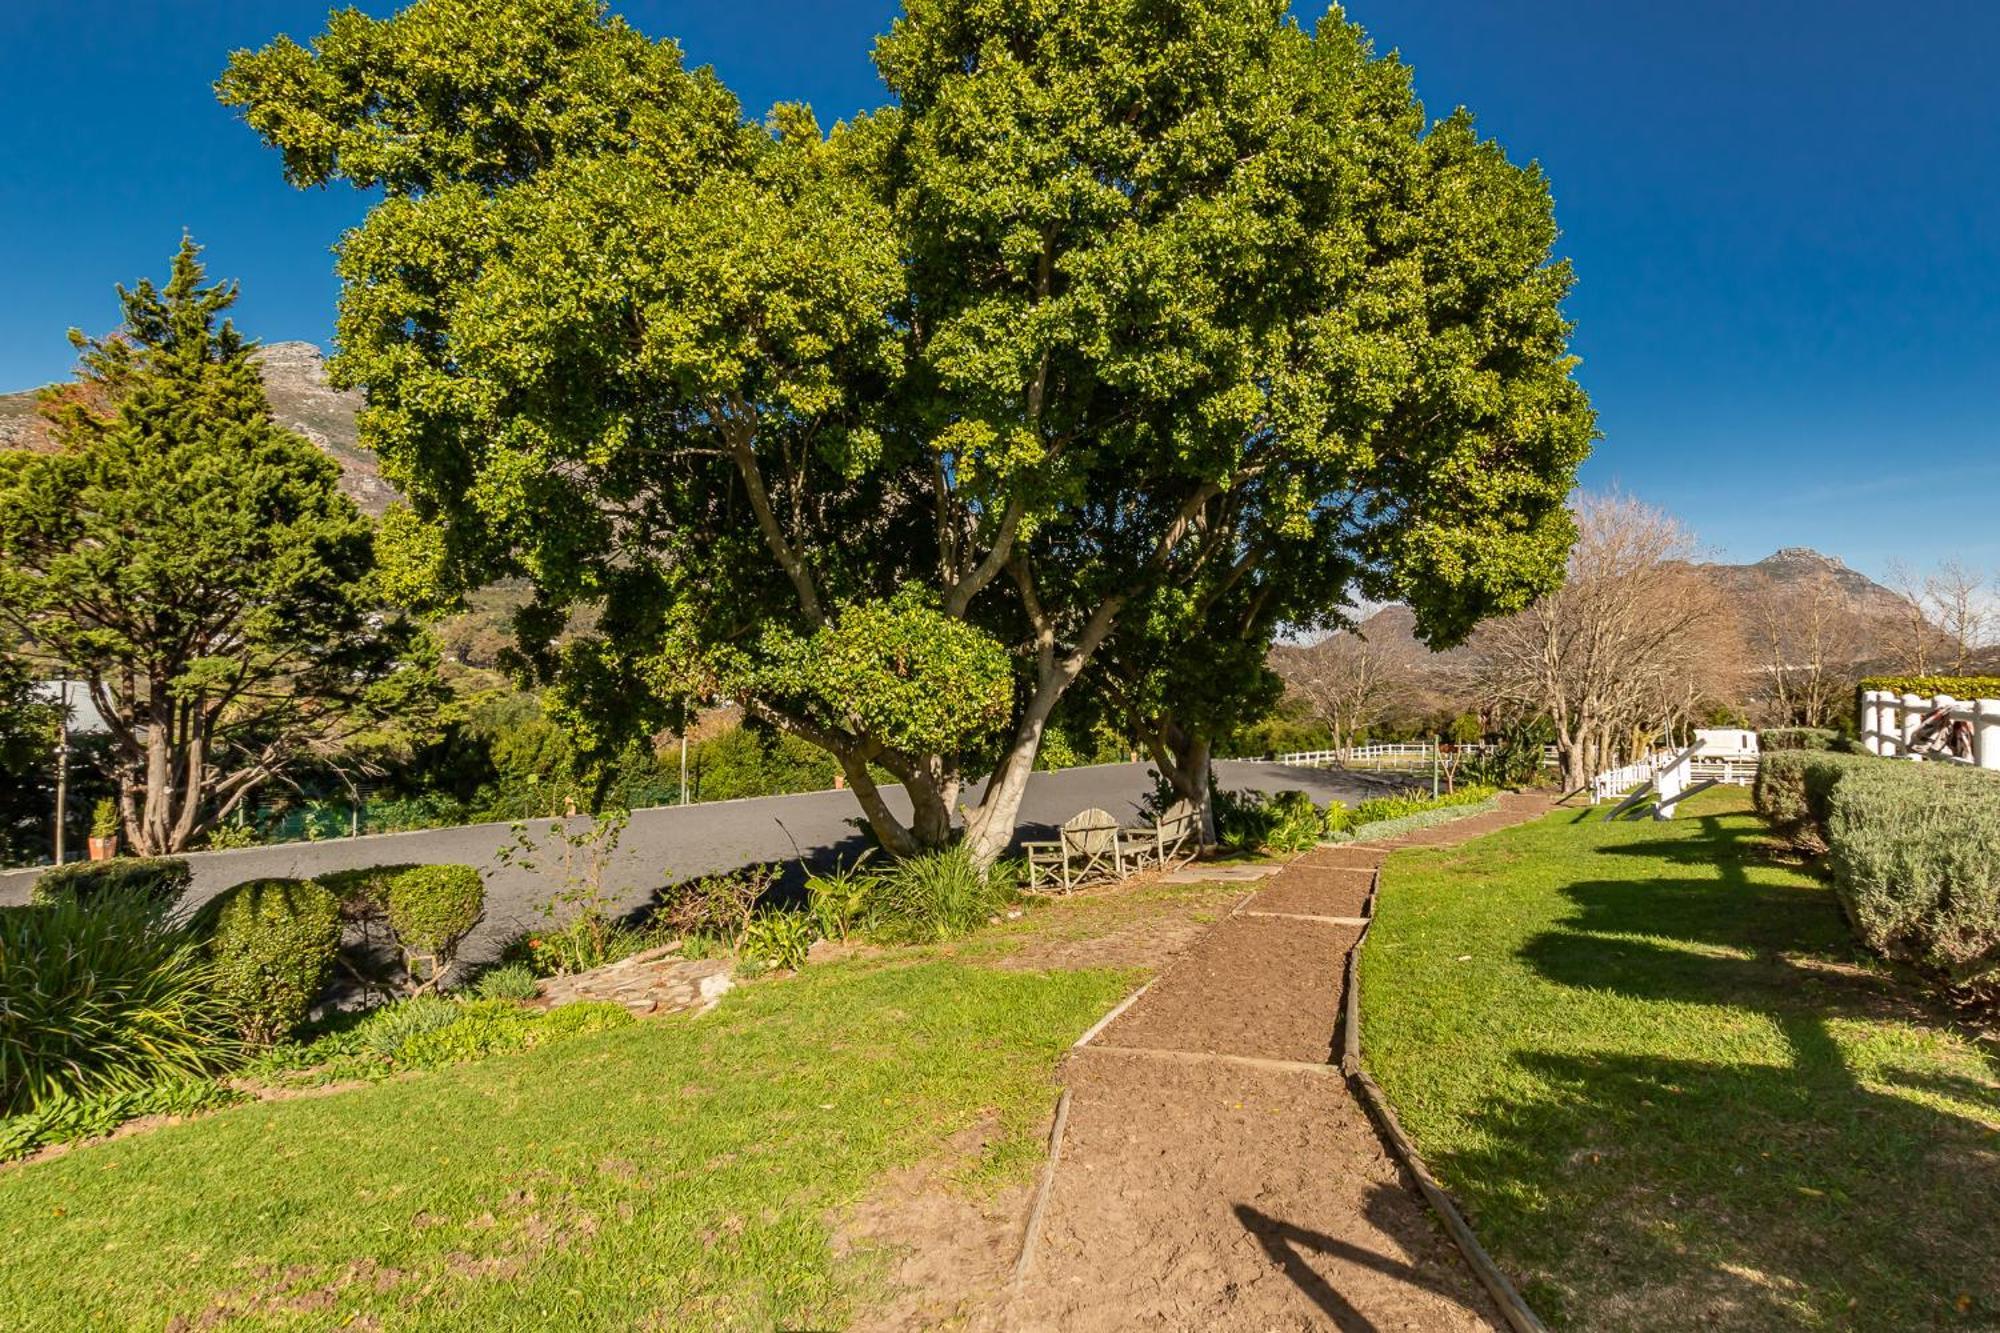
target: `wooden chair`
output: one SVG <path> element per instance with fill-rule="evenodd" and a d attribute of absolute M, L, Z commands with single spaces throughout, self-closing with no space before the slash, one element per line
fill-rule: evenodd
<path fill-rule="evenodd" d="M 1058 839 L 1026 842 L 1022 845 L 1027 857 L 1028 888 L 1035 889 L 1058 887 L 1066 892 L 1094 880 L 1122 878 L 1125 873 L 1122 833 L 1114 816 L 1095 807 L 1079 812 L 1061 825 Z"/>
<path fill-rule="evenodd" d="M 1154 866 L 1169 866 L 1193 860 L 1200 850 L 1199 812 L 1192 802 L 1183 799 L 1175 802 L 1151 825 L 1120 829 L 1120 839 L 1124 858 L 1136 870 Z"/>

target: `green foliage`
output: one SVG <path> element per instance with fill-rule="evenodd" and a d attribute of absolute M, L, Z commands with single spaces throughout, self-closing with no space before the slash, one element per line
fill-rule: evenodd
<path fill-rule="evenodd" d="M 117 765 L 143 793 L 135 850 L 158 855 L 190 846 L 244 793 L 304 758 L 378 743 L 391 720 L 425 716 L 441 690 L 413 626 L 385 604 L 376 585 L 371 527 L 339 488 L 339 467 L 304 438 L 273 423 L 250 344 L 222 317 L 237 296 L 232 284 L 205 285 L 195 245 L 184 240 L 163 290 L 146 281 L 124 291 L 120 332 L 104 339 L 76 337 L 83 368 L 79 383 L 46 391 L 42 405 L 63 447 L 55 452 L 0 451 L 0 620 L 28 638 L 107 707 Z M 166 746 L 165 764 L 148 764 L 153 745 Z M 157 707 L 152 691 L 164 689 L 169 706 Z"/>
<path fill-rule="evenodd" d="M 538 0 L 421 0 L 387 20 L 342 12 L 309 48 L 286 39 L 234 57 L 217 90 L 275 148 L 294 184 L 382 191 L 365 220 L 342 240 L 338 380 L 369 389 L 363 433 L 411 504 L 384 533 L 399 587 L 445 600 L 503 576 L 532 580 L 536 601 L 517 623 L 526 657 L 578 719 L 581 748 L 604 760 L 631 738 L 683 723 L 693 701 L 728 693 L 854 764 L 939 779 L 911 786 L 923 842 L 950 836 L 944 792 L 1014 724 L 1017 763 L 1108 631 L 1131 632 L 1131 674 L 1149 695 L 1156 669 L 1204 686 L 1189 735 L 1218 736 L 1270 682 L 1257 661 L 1273 618 L 1322 619 L 1356 595 L 1410 602 L 1425 640 L 1445 645 L 1559 580 L 1572 531 L 1563 502 L 1594 432 L 1560 307 L 1570 284 L 1542 174 L 1512 164 L 1460 114 L 1430 124 L 1403 67 L 1334 14 L 1307 33 L 1274 6 L 983 6 L 914 0 L 875 50 L 891 106 L 825 133 L 800 106 L 748 124 L 726 88 L 593 5 Z M 1228 621 L 1232 651 L 1207 677 L 1162 655 Z M 875 807 L 878 836 L 898 849 L 919 839 Z M 1036 644 L 1033 669 L 1010 670 L 1005 644 Z"/>
<path fill-rule="evenodd" d="M 2000 778 L 1973 768 L 1866 759 L 1842 771 L 1827 800 L 1826 837 L 1834 883 L 1863 942 L 1880 953 L 1917 964 L 1968 1003 L 2000 1005 Z"/>
<path fill-rule="evenodd" d="M 1005 646 L 995 636 L 938 612 L 912 590 L 884 600 L 851 604 L 807 638 L 772 630 L 762 648 L 769 663 L 755 671 L 754 684 L 765 696 L 783 700 L 817 721 L 859 729 L 906 753 L 958 755 L 981 748 L 1007 723 L 1013 699 L 1013 674 Z"/>
<path fill-rule="evenodd" d="M 891 864 L 883 872 L 867 903 L 866 930 L 871 937 L 884 943 L 923 943 L 953 939 L 981 926 L 1006 910 L 1015 897 L 1015 868 L 1005 861 L 985 872 L 961 843 L 936 852 L 907 857 Z"/>
<path fill-rule="evenodd" d="M 1498 788 L 1518 789 L 1534 783 L 1547 763 L 1545 747 L 1554 737 L 1554 728 L 1547 719 L 1538 717 L 1530 721 L 1515 723 L 1504 728 L 1493 753 L 1476 756 L 1464 765 L 1461 771 L 1466 779 L 1476 784 Z"/>
<path fill-rule="evenodd" d="M 732 728 L 690 747 L 689 761 L 691 798 L 702 802 L 831 789 L 835 766 L 824 751 L 798 738 L 763 727 L 746 725 Z M 662 755 L 663 766 L 677 765 L 677 754 Z M 678 782 L 677 773 L 669 766 L 666 774 Z"/>
<path fill-rule="evenodd" d="M 0 910 L 0 1114 L 18 1114 L 59 1098 L 87 1098 L 102 1092 L 133 1092 L 155 1082 L 201 1077 L 214 1071 L 231 1053 L 226 1019 L 198 941 L 169 921 L 159 903 L 145 896 L 107 895 L 88 899 L 65 895 L 45 905 Z"/>
<path fill-rule="evenodd" d="M 1986 698 L 2000 698 L 2000 676 L 1985 675 L 1965 676 L 1943 675 L 1877 675 L 1865 677 L 1858 683 L 1861 690 L 1886 690 L 1901 694 L 1915 694 L 1927 698 L 1942 694 L 1962 701 Z"/>
<path fill-rule="evenodd" d="M 1274 794 L 1266 808 L 1271 821 L 1264 837 L 1264 848 L 1273 852 L 1290 853 L 1307 850 L 1317 844 L 1323 831 L 1323 818 L 1307 794 L 1296 790 L 1285 790 Z"/>
<path fill-rule="evenodd" d="M 51 845 L 53 781 L 58 708 L 36 694 L 34 673 L 12 655 L 0 650 L 0 864 L 17 864 L 47 856 Z"/>
<path fill-rule="evenodd" d="M 1442 793 L 1434 797 L 1427 792 L 1413 791 L 1402 795 L 1375 797 L 1363 800 L 1354 807 L 1351 823 L 1355 829 L 1364 829 L 1369 825 L 1403 818 L 1432 811 L 1481 804 L 1491 801 L 1496 795 L 1495 788 L 1479 785 L 1467 785 L 1449 793 Z"/>
<path fill-rule="evenodd" d="M 325 872 L 315 877 L 315 882 L 338 899 L 344 919 L 357 922 L 387 917 L 390 887 L 398 876 L 418 866 L 407 864 L 388 864 Z"/>
<path fill-rule="evenodd" d="M 1804 850 L 1817 853 L 1826 849 L 1833 788 L 1846 773 L 1865 764 L 1885 762 L 1870 756 L 1809 749 L 1781 749 L 1761 754 L 1752 794 L 1757 810 L 1783 835 Z"/>
<path fill-rule="evenodd" d="M 519 962 L 502 962 L 481 972 L 471 987 L 472 994 L 478 999 L 526 1001 L 536 998 L 539 993 L 538 979 L 532 966 Z"/>
<path fill-rule="evenodd" d="M 614 963 L 643 951 L 672 942 L 673 935 L 662 926 L 631 927 L 612 920 L 600 913 L 581 912 L 552 927 L 525 932 L 502 951 L 506 961 L 523 965 L 538 977 L 572 975 Z"/>
<path fill-rule="evenodd" d="M 461 942 L 482 919 L 485 899 L 484 885 L 477 870 L 469 865 L 425 865 L 403 871 L 389 881 L 386 906 L 388 920 L 413 976 L 425 987 L 435 987 L 454 965 Z"/>
<path fill-rule="evenodd" d="M 108 898 L 143 899 L 164 912 L 178 905 L 191 883 L 192 871 L 188 861 L 177 858 L 115 858 L 111 860 L 74 862 L 42 871 L 31 890 L 31 901 L 48 904 L 64 897 L 93 902 Z"/>
<path fill-rule="evenodd" d="M 1344 834 L 1354 825 L 1354 813 L 1345 802 L 1336 799 L 1330 801 L 1321 813 L 1321 821 L 1325 835 L 1330 838 L 1337 838 Z"/>
<path fill-rule="evenodd" d="M 829 870 L 808 870 L 805 881 L 808 913 L 820 938 L 846 943 L 850 934 L 865 918 L 869 905 L 879 888 L 881 875 L 863 869 L 875 849 L 868 849 L 845 867 L 837 863 Z"/>
<path fill-rule="evenodd" d="M 403 1068 L 436 1068 L 546 1044 L 634 1022 L 632 1014 L 620 1005 L 600 1002 L 578 1002 L 545 1012 L 528 1009 L 512 1001 L 480 999 L 453 1005 L 459 1012 L 454 1021 L 410 1035 L 396 1051 L 396 1063 Z"/>
<path fill-rule="evenodd" d="M 780 910 L 766 910 L 756 914 L 745 929 L 741 941 L 741 949 L 744 954 L 773 968 L 797 971 L 805 966 L 810 948 L 817 937 L 810 914 L 804 912 Z"/>
<path fill-rule="evenodd" d="M 462 1017 L 459 1003 L 434 994 L 418 994 L 403 1000 L 384 1005 L 372 1011 L 354 1031 L 354 1043 L 359 1049 L 388 1060 L 396 1059 L 409 1039 L 451 1025 Z"/>
<path fill-rule="evenodd" d="M 119 833 L 121 825 L 116 803 L 108 797 L 100 799 L 94 804 L 91 821 L 91 837 L 99 839 L 107 839 L 115 836 Z"/>
<path fill-rule="evenodd" d="M 106 1135 L 129 1121 L 148 1116 L 187 1116 L 240 1103 L 250 1094 L 207 1079 L 170 1079 L 131 1088 L 110 1088 L 83 1096 L 57 1095 L 40 1102 L 31 1110 L 0 1120 L 0 1162 L 14 1160 L 49 1145 L 68 1143 Z"/>
<path fill-rule="evenodd" d="M 340 942 L 340 906 L 332 894 L 312 881 L 285 879 L 252 880 L 224 891 L 197 913 L 196 926 L 207 936 L 215 990 L 233 1019 L 240 1035 L 252 1045 L 267 1045 L 288 1038 L 305 1017 L 331 967 Z"/>
<path fill-rule="evenodd" d="M 1795 750 L 1832 750 L 1842 742 L 1841 734 L 1833 729 L 1799 727 L 1766 728 L 1758 733 L 1760 753 Z"/>
<path fill-rule="evenodd" d="M 1477 814 L 1499 809 L 1498 797 L 1489 791 L 1477 800 L 1445 800 L 1434 804 L 1426 803 L 1420 808 L 1402 815 L 1366 823 L 1352 822 L 1339 835 L 1329 835 L 1339 841 L 1363 839 L 1374 841 L 1392 839 L 1407 833 Z"/>

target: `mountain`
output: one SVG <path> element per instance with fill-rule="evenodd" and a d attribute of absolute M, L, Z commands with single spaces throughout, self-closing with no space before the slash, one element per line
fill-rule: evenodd
<path fill-rule="evenodd" d="M 1803 594 L 1822 584 L 1831 589 L 1845 609 L 1871 621 L 1893 619 L 1905 612 L 1905 603 L 1897 594 L 1834 558 L 1807 547 L 1785 547 L 1757 562 L 1744 565 L 1710 564 L 1699 565 L 1733 600 L 1743 605 L 1760 596 Z"/>
<path fill-rule="evenodd" d="M 276 421 L 304 435 L 342 467 L 342 488 L 366 513 L 379 516 L 395 498 L 395 490 L 380 475 L 374 456 L 358 446 L 356 417 L 363 400 L 358 391 L 339 391 L 328 386 L 321 349 L 310 343 L 297 341 L 266 344 L 255 351 Z M 35 410 L 35 390 L 0 395 L 0 448 L 49 449 L 51 445 L 46 428 Z"/>
<path fill-rule="evenodd" d="M 1896 622 L 1908 612 L 1902 597 L 1833 557 L 1805 547 L 1787 547 L 1751 564 L 1702 563 L 1693 566 L 1717 584 L 1730 608 L 1746 618 L 1759 606 L 1795 599 L 1802 606 L 1810 602 L 1815 587 L 1830 587 L 1838 604 L 1859 622 L 1878 626 Z M 1394 652 L 1429 657 L 1428 650 L 1414 640 L 1414 617 L 1406 606 L 1389 604 L 1361 622 L 1361 634 L 1372 643 Z"/>

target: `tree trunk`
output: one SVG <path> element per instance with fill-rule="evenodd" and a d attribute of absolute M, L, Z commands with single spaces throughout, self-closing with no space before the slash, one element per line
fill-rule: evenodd
<path fill-rule="evenodd" d="M 899 858 L 915 854 L 919 849 L 916 839 L 888 808 L 870 771 L 868 761 L 852 752 L 840 751 L 836 757 L 867 820 L 879 843 L 892 856 Z"/>

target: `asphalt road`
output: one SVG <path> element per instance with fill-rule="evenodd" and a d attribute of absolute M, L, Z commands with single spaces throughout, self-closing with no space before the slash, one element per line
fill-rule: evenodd
<path fill-rule="evenodd" d="M 641 908 L 658 889 L 686 878 L 758 862 L 819 863 L 854 857 L 867 845 L 857 826 L 861 812 L 850 792 L 830 791 L 635 811 L 604 874 L 604 889 L 611 906 L 620 913 Z M 487 880 L 487 915 L 464 949 L 468 963 L 491 957 L 503 941 L 547 919 L 540 909 L 563 886 L 559 850 L 547 836 L 552 820 L 529 823 L 528 835 L 543 844 L 534 870 L 500 857 L 516 841 L 510 824 L 488 824 L 190 854 L 194 882 L 187 902 L 193 907 L 229 886 L 258 877 L 301 877 L 371 865 L 462 863 L 478 866 Z M 1154 785 L 1149 764 L 1119 764 L 1033 774 L 1023 803 L 1019 839 L 1051 836 L 1055 826 L 1082 809 L 1095 806 L 1136 822 L 1140 802 Z M 1251 761 L 1218 762 L 1217 779 L 1226 790 L 1305 790 L 1320 803 L 1336 798 L 1352 802 L 1378 788 L 1347 774 Z M 0 872 L 0 905 L 24 902 L 37 870 Z M 886 788 L 890 803 L 908 815 L 900 788 Z"/>

